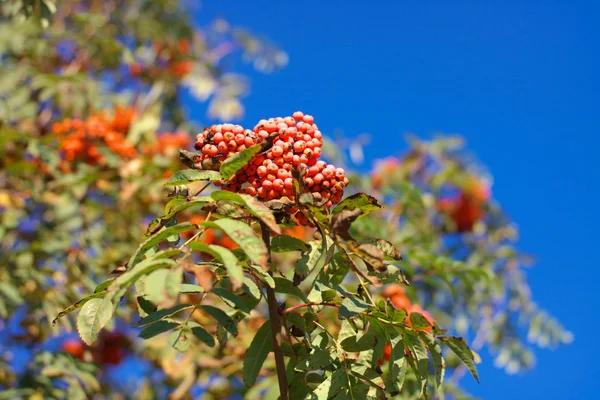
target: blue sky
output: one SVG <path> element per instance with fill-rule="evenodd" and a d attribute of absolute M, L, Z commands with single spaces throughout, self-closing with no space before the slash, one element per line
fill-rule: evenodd
<path fill-rule="evenodd" d="M 247 114 L 244 122 L 250 125 L 266 115 L 287 115 L 299 108 L 313 115 L 324 132 L 342 129 L 348 137 L 369 132 L 374 142 L 365 149 L 368 159 L 387 156 L 393 147 L 401 149 L 403 133 L 412 132 L 423 137 L 437 132 L 460 133 L 466 137 L 470 147 L 487 166 L 494 177 L 494 196 L 518 223 L 521 231 L 521 249 L 537 256 L 537 264 L 528 273 L 535 298 L 575 334 L 575 342 L 555 351 L 537 350 L 538 364 L 535 370 L 523 376 L 509 376 L 494 368 L 488 356 L 480 367 L 481 385 L 464 380 L 472 394 L 488 399 L 592 398 L 598 355 L 594 334 L 600 324 L 593 319 L 600 302 L 596 287 L 599 277 L 595 244 L 600 220 L 596 206 L 598 171 L 595 160 L 600 142 L 598 103 L 600 60 L 598 53 L 600 5 L 592 1 L 342 1 L 316 1 L 291 2 L 230 0 L 226 2 L 205 0 L 197 18 L 202 24 L 218 16 L 272 38 L 290 54 L 290 65 L 282 71 L 269 75 L 253 74 L 252 94 L 246 99 Z"/>

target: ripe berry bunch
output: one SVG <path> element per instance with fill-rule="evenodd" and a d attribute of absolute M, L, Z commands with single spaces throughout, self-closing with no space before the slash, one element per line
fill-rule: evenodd
<path fill-rule="evenodd" d="M 134 115 L 134 110 L 130 108 L 117 108 L 111 118 L 104 113 L 97 113 L 85 120 L 75 119 L 67 119 L 53 124 L 52 131 L 59 139 L 61 149 L 64 153 L 65 160 L 70 162 L 81 160 L 89 164 L 102 163 L 104 159 L 98 148 L 99 145 L 105 145 L 113 152 L 123 157 L 134 157 L 136 152 L 134 147 L 125 139 Z"/>
<path fill-rule="evenodd" d="M 192 71 L 193 67 L 191 49 L 191 44 L 189 40 L 184 37 L 175 42 L 170 42 L 154 41 L 153 46 L 156 57 L 152 65 L 144 65 L 137 62 L 130 65 L 129 69 L 132 76 L 147 76 L 151 78 L 172 77 L 176 79 L 181 79 Z"/>
<path fill-rule="evenodd" d="M 163 133 L 158 136 L 156 142 L 150 145 L 145 147 L 144 152 L 149 155 L 158 154 L 170 155 L 172 153 L 176 154 L 179 149 L 188 149 L 191 145 L 191 137 L 185 132 L 166 132 L 168 133 Z"/>
<path fill-rule="evenodd" d="M 294 200 L 292 169 L 303 171 L 302 183 L 306 191 L 317 194 L 326 201 L 326 206 L 330 207 L 341 200 L 344 188 L 349 183 L 344 170 L 319 159 L 322 153 L 323 137 L 312 117 L 296 111 L 293 116 L 272 118 L 260 121 L 251 131 L 238 125 L 228 124 L 214 125 L 197 135 L 195 148 L 202 151 L 202 159 L 215 158 L 222 162 L 228 157 L 267 139 L 272 140 L 272 146 L 266 151 L 257 155 L 241 170 L 226 182 L 216 183 L 225 190 L 245 193 L 257 197 L 262 200 L 275 200 L 284 197 Z M 299 223 L 305 224 L 302 215 L 298 215 Z"/>

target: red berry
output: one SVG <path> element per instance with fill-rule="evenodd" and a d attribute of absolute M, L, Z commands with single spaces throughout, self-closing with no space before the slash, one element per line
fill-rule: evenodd
<path fill-rule="evenodd" d="M 300 111 L 296 111 L 298 112 L 294 112 L 293 115 L 292 115 L 295 121 L 301 121 L 303 119 L 304 115 L 304 113 Z"/>
<path fill-rule="evenodd" d="M 271 151 L 275 157 L 279 157 L 283 155 L 283 148 L 280 146 L 274 146 Z"/>
<path fill-rule="evenodd" d="M 262 182 L 262 186 L 266 191 L 271 190 L 273 186 L 273 182 L 269 180 L 265 180 Z"/>
<path fill-rule="evenodd" d="M 237 144 L 240 145 L 245 143 L 245 139 L 246 139 L 242 132 L 238 134 L 234 136 L 236 137 L 234 139 Z"/>
<path fill-rule="evenodd" d="M 257 174 L 259 177 L 263 177 L 267 175 L 268 172 L 267 167 L 260 165 L 257 169 Z"/>
<path fill-rule="evenodd" d="M 213 145 L 209 145 L 209 148 L 207 154 L 208 155 L 211 157 L 216 157 L 219 152 L 217 146 Z"/>

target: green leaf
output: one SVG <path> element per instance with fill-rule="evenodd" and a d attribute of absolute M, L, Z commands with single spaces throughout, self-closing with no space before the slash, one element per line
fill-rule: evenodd
<path fill-rule="evenodd" d="M 348 378 L 344 369 L 342 368 L 337 369 L 330 375 L 311 393 L 304 398 L 307 400 L 325 400 L 334 398 L 339 392 L 343 388 L 347 387 L 348 383 Z"/>
<path fill-rule="evenodd" d="M 189 338 L 190 328 L 186 326 L 181 326 L 181 329 L 175 330 L 168 336 L 167 341 L 170 345 L 180 352 L 185 352 L 189 347 L 190 343 Z"/>
<path fill-rule="evenodd" d="M 326 367 L 331 364 L 333 360 L 329 351 L 327 350 L 318 349 L 307 358 L 298 363 L 298 365 L 294 368 L 298 371 L 316 370 L 320 370 Z"/>
<path fill-rule="evenodd" d="M 221 164 L 220 168 L 220 172 L 223 180 L 228 180 L 234 175 L 241 169 L 248 164 L 251 159 L 261 151 L 262 147 L 260 144 L 258 144 L 248 148 L 229 157 Z"/>
<path fill-rule="evenodd" d="M 265 269 L 268 269 L 268 252 L 266 247 L 262 240 L 250 226 L 241 221 L 230 219 L 222 219 L 215 221 L 207 221 L 202 223 L 203 226 L 218 228 L 224 231 L 248 256 L 252 261 Z"/>
<path fill-rule="evenodd" d="M 479 379 L 477 369 L 475 365 L 473 353 L 463 338 L 457 337 L 439 337 L 439 339 L 445 344 L 460 358 L 476 381 L 479 382 Z"/>
<path fill-rule="evenodd" d="M 250 264 L 249 268 L 256 272 L 269 287 L 274 288 L 275 288 L 276 285 L 274 279 L 269 273 L 259 266 L 254 265 Z"/>
<path fill-rule="evenodd" d="M 164 228 L 148 238 L 140 245 L 134 254 L 130 259 L 128 263 L 128 268 L 133 268 L 136 264 L 142 260 L 147 251 L 167 239 L 171 236 L 176 235 L 182 232 L 193 229 L 193 225 L 187 222 L 166 228 Z"/>
<path fill-rule="evenodd" d="M 246 304 L 237 296 L 229 290 L 222 288 L 213 288 L 211 293 L 215 294 L 221 298 L 229 305 L 233 307 L 236 307 L 242 311 L 247 313 L 251 311 L 250 307 Z"/>
<path fill-rule="evenodd" d="M 314 285 L 308 296 L 308 301 L 320 303 L 325 301 L 325 302 L 329 301 L 333 299 L 337 296 L 337 292 L 320 281 L 316 280 Z"/>
<path fill-rule="evenodd" d="M 339 316 L 342 318 L 349 318 L 364 312 L 372 308 L 372 306 L 360 299 L 355 296 L 346 297 L 343 301 L 339 311 Z"/>
<path fill-rule="evenodd" d="M 335 214 L 339 213 L 344 210 L 349 210 L 360 209 L 363 215 L 365 215 L 372 211 L 378 210 L 382 206 L 378 203 L 377 199 L 364 193 L 357 193 L 346 198 L 342 201 L 333 209 L 332 213 Z"/>
<path fill-rule="evenodd" d="M 382 239 L 371 239 L 373 240 L 368 240 L 368 244 L 369 243 L 374 245 L 382 251 L 384 255 L 386 260 L 395 261 L 402 260 L 401 254 L 392 243 L 386 240 Z"/>
<path fill-rule="evenodd" d="M 222 327 L 234 336 L 237 336 L 238 332 L 237 327 L 235 321 L 224 312 L 220 309 L 212 306 L 207 305 L 203 305 L 199 307 L 204 311 L 210 315 L 216 320 L 217 320 Z"/>
<path fill-rule="evenodd" d="M 417 333 L 411 330 L 403 330 L 403 340 L 405 345 L 412 355 L 407 360 L 421 384 L 421 392 L 425 390 L 429 373 L 429 362 L 427 349 Z"/>
<path fill-rule="evenodd" d="M 216 343 L 212 335 L 209 333 L 202 327 L 197 323 L 193 321 L 188 322 L 188 324 L 191 328 L 192 333 L 201 341 L 210 347 L 214 347 Z"/>
<path fill-rule="evenodd" d="M 145 290 L 147 298 L 154 303 L 159 304 L 178 294 L 182 277 L 182 268 L 174 268 L 176 269 L 168 270 L 162 269 L 155 271 L 148 275 L 145 285 Z"/>
<path fill-rule="evenodd" d="M 441 348 L 439 344 L 435 339 L 434 336 L 426 332 L 419 332 L 419 334 L 428 347 L 431 357 L 433 368 L 435 375 L 435 381 L 438 391 L 441 387 L 443 382 L 445 371 L 445 361 L 443 358 Z"/>
<path fill-rule="evenodd" d="M 173 329 L 180 325 L 169 321 L 161 320 L 148 326 L 141 331 L 138 336 L 143 339 L 148 339 Z"/>
<path fill-rule="evenodd" d="M 411 322 L 411 324 L 414 330 L 421 330 L 425 329 L 430 328 L 432 327 L 431 323 L 421 314 L 417 312 L 411 312 L 409 317 Z"/>
<path fill-rule="evenodd" d="M 209 204 L 213 202 L 212 198 L 207 196 L 203 196 L 201 197 L 194 197 L 189 201 L 184 201 L 183 203 L 177 204 L 169 208 L 165 213 L 165 214 L 160 217 L 161 220 L 167 220 L 173 217 L 180 212 L 192 207 L 199 206 L 203 206 Z"/>
<path fill-rule="evenodd" d="M 273 278 L 275 285 L 275 292 L 280 293 L 292 295 L 299 298 L 305 302 L 309 302 L 304 292 L 297 287 L 293 285 L 293 282 L 285 278 L 278 277 Z"/>
<path fill-rule="evenodd" d="M 391 338 L 390 343 L 391 348 L 388 372 L 384 379 L 385 385 L 388 392 L 393 395 L 400 393 L 403 385 L 407 369 L 407 364 L 405 356 L 404 345 L 402 340 L 402 336 L 398 336 Z"/>
<path fill-rule="evenodd" d="M 243 365 L 243 378 L 247 387 L 252 387 L 255 383 L 262 366 L 268 355 L 273 349 L 273 342 L 270 321 L 266 320 L 259 329 L 253 339 L 246 353 L 246 356 Z"/>
<path fill-rule="evenodd" d="M 280 235 L 272 237 L 271 242 L 271 249 L 273 253 L 278 253 L 294 251 L 299 251 L 306 252 L 311 248 L 305 242 L 297 238 L 286 235 Z"/>
<path fill-rule="evenodd" d="M 218 171 L 206 170 L 194 170 L 190 169 L 188 170 L 181 170 L 174 173 L 165 184 L 165 186 L 176 186 L 180 185 L 187 184 L 198 181 L 220 181 L 227 178 L 223 178 Z"/>
<path fill-rule="evenodd" d="M 101 283 L 95 288 L 94 293 L 104 292 L 112 283 L 116 278 L 109 278 Z"/>
<path fill-rule="evenodd" d="M 192 284 L 182 283 L 179 288 L 179 293 L 203 293 L 205 292 L 204 288 L 198 285 L 194 284 Z"/>
<path fill-rule="evenodd" d="M 240 194 L 222 190 L 211 193 L 211 197 L 216 200 L 232 201 L 243 206 L 253 215 L 259 218 L 270 229 L 277 234 L 281 234 L 281 229 L 277 223 L 271 210 L 256 198 L 246 194 Z"/>
<path fill-rule="evenodd" d="M 174 260 L 157 257 L 156 256 L 161 253 L 157 253 L 151 258 L 143 261 L 121 275 L 117 278 L 107 291 L 107 299 L 116 304 L 122 297 L 128 288 L 134 284 L 135 284 L 138 279 L 158 269 L 175 267 L 178 265 Z"/>
<path fill-rule="evenodd" d="M 228 272 L 228 276 L 231 280 L 234 290 L 240 288 L 243 282 L 244 274 L 243 269 L 236 256 L 231 251 L 224 247 L 217 245 L 207 245 L 198 241 L 190 243 L 190 248 L 195 251 L 200 251 L 209 254 L 222 263 Z"/>
<path fill-rule="evenodd" d="M 56 324 L 57 320 L 70 313 L 82 307 L 89 301 L 93 299 L 97 299 L 103 297 L 107 293 L 105 291 L 97 292 L 78 301 L 59 313 L 56 317 L 52 322 L 53 327 Z"/>
<path fill-rule="evenodd" d="M 18 288 L 13 285 L 6 282 L 0 282 L 0 292 L 4 294 L 5 297 L 11 301 L 14 305 L 18 305 L 23 304 L 24 300 L 23 299 L 19 293 Z"/>
<path fill-rule="evenodd" d="M 312 241 L 308 243 L 310 247 L 296 263 L 294 269 L 294 284 L 298 285 L 316 268 L 321 268 L 324 264 L 327 251 L 327 243 L 326 239 L 321 241 Z"/>
<path fill-rule="evenodd" d="M 91 345 L 97 338 L 100 331 L 112 317 L 113 311 L 113 304 L 105 298 L 106 299 L 94 298 L 87 301 L 80 310 L 77 320 L 77 327 L 80 337 L 86 344 Z"/>
<path fill-rule="evenodd" d="M 163 318 L 171 316 L 183 310 L 193 308 L 193 305 L 185 304 L 181 304 L 165 309 L 159 310 L 149 315 L 141 320 L 136 326 L 139 327 L 150 324 L 159 320 Z"/>
<path fill-rule="evenodd" d="M 255 282 L 249 277 L 244 277 L 244 288 L 247 293 L 257 300 L 260 300 L 262 297 L 262 292 Z"/>
<path fill-rule="evenodd" d="M 355 336 L 348 337 L 340 342 L 340 344 L 344 350 L 351 352 L 360 352 L 373 349 L 376 345 L 379 339 L 374 335 L 370 333 L 366 333 L 359 338 L 355 334 Z"/>

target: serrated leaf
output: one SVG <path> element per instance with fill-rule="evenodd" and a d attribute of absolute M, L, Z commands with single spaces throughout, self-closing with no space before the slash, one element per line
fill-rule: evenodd
<path fill-rule="evenodd" d="M 171 321 L 160 320 L 146 327 L 140 332 L 138 336 L 143 339 L 148 339 L 173 329 L 180 325 Z"/>
<path fill-rule="evenodd" d="M 170 237 L 178 234 L 185 231 L 193 229 L 193 225 L 185 221 L 184 223 L 169 227 L 164 228 L 148 238 L 140 245 L 134 254 L 130 259 L 128 263 L 128 268 L 130 269 L 134 267 L 138 262 L 140 262 L 148 250 L 159 244 Z"/>
<path fill-rule="evenodd" d="M 247 293 L 257 300 L 260 300 L 262 296 L 262 292 L 255 282 L 250 278 L 248 277 L 244 277 L 244 288 Z"/>
<path fill-rule="evenodd" d="M 296 251 L 307 251 L 311 248 L 303 241 L 294 237 L 286 235 L 280 235 L 272 237 L 271 242 L 271 249 L 273 253 L 278 253 Z"/>
<path fill-rule="evenodd" d="M 441 345 L 436 341 L 434 336 L 426 332 L 419 332 L 419 334 L 428 347 L 431 357 L 435 378 L 436 387 L 439 391 L 442 385 L 445 373 L 445 361 L 442 355 Z"/>
<path fill-rule="evenodd" d="M 150 314 L 146 317 L 141 320 L 136 326 L 139 327 L 150 324 L 159 320 L 163 318 L 171 316 L 183 310 L 189 309 L 194 307 L 193 305 L 185 304 L 181 304 L 165 309 L 159 310 Z"/>
<path fill-rule="evenodd" d="M 339 393 L 339 391 L 348 385 L 348 379 L 345 371 L 341 368 L 337 369 L 329 376 L 322 382 L 317 387 L 313 392 L 308 394 L 305 398 L 305 400 L 325 400 L 333 398 Z"/>
<path fill-rule="evenodd" d="M 252 387 L 255 383 L 262 366 L 268 355 L 273 349 L 273 342 L 270 321 L 266 320 L 259 329 L 253 339 L 246 353 L 243 365 L 243 378 L 247 387 Z"/>
<path fill-rule="evenodd" d="M 248 256 L 252 261 L 267 270 L 268 252 L 266 247 L 262 240 L 250 226 L 241 221 L 230 219 L 222 219 L 215 221 L 206 221 L 201 224 L 208 227 L 218 228 L 224 231 Z"/>
<path fill-rule="evenodd" d="M 192 207 L 201 206 L 212 203 L 213 199 L 208 196 L 202 196 L 200 197 L 194 197 L 189 201 L 185 201 L 179 204 L 175 204 L 171 207 L 166 210 L 164 215 L 163 215 L 158 219 L 166 220 L 171 218 L 180 212 Z M 176 200 L 181 200 L 180 198 Z"/>
<path fill-rule="evenodd" d="M 231 201 L 243 206 L 253 215 L 259 218 L 270 229 L 277 234 L 281 234 L 281 229 L 277 223 L 271 210 L 256 198 L 246 194 L 240 194 L 222 190 L 211 193 L 211 197 L 216 200 L 222 200 Z"/>
<path fill-rule="evenodd" d="M 220 181 L 224 179 L 218 171 L 206 170 L 194 170 L 191 169 L 187 170 L 181 170 L 174 173 L 165 184 L 165 186 L 176 186 L 180 185 L 189 184 L 198 181 Z"/>
<path fill-rule="evenodd" d="M 325 368 L 333 362 L 330 352 L 327 350 L 318 349 L 306 359 L 299 362 L 295 368 L 297 371 L 318 370 Z"/>
<path fill-rule="evenodd" d="M 167 341 L 173 348 L 180 352 L 185 352 L 189 347 L 190 343 L 189 338 L 190 328 L 182 325 L 181 329 L 175 330 L 168 336 Z"/>
<path fill-rule="evenodd" d="M 112 317 L 113 311 L 113 304 L 105 298 L 106 299 L 94 298 L 86 302 L 80 310 L 77 320 L 77 326 L 78 332 L 81 338 L 86 344 L 91 345 L 97 338 L 100 331 Z"/>
<path fill-rule="evenodd" d="M 218 308 L 211 306 L 207 305 L 203 305 L 199 307 L 205 312 L 212 316 L 216 320 L 218 321 L 221 326 L 234 336 L 237 336 L 238 333 L 237 326 L 234 320 L 225 313 L 225 312 Z"/>
<path fill-rule="evenodd" d="M 391 348 L 388 372 L 384 379 L 387 391 L 393 395 L 400 393 L 403 385 L 407 369 L 407 364 L 405 356 L 404 345 L 401 336 L 398 336 L 391 338 L 390 343 Z"/>
<path fill-rule="evenodd" d="M 262 148 L 262 144 L 259 144 L 249 147 L 244 150 L 233 155 L 224 160 L 220 167 L 220 171 L 223 180 L 228 180 L 234 175 L 241 169 L 248 164 L 250 160 L 260 152 Z"/>
<path fill-rule="evenodd" d="M 354 316 L 369 310 L 372 306 L 360 299 L 355 296 L 350 296 L 352 297 L 347 297 L 342 301 L 342 305 L 339 310 L 339 316 L 342 318 L 350 318 Z"/>
<path fill-rule="evenodd" d="M 401 254 L 392 243 L 386 240 L 382 239 L 372 239 L 367 242 L 374 245 L 382 251 L 384 255 L 386 260 L 393 260 L 395 261 L 402 260 L 402 256 Z"/>
<path fill-rule="evenodd" d="M 215 245 L 207 245 L 204 243 L 195 241 L 189 245 L 192 250 L 199 251 L 209 254 L 222 263 L 227 271 L 233 287 L 235 290 L 241 287 L 244 277 L 243 269 L 236 256 L 229 250 L 223 246 Z"/>
<path fill-rule="evenodd" d="M 154 303 L 159 304 L 167 300 L 170 296 L 174 296 L 178 293 L 181 280 L 181 276 L 182 270 L 178 268 L 171 270 L 167 270 L 163 269 L 155 271 L 149 274 L 145 282 L 145 292 L 148 299 Z"/>
<path fill-rule="evenodd" d="M 249 268 L 256 272 L 269 287 L 274 288 L 276 287 L 275 282 L 273 277 L 266 271 L 262 268 L 258 266 L 251 264 L 250 263 Z"/>
<path fill-rule="evenodd" d="M 216 343 L 212 335 L 197 323 L 193 321 L 188 322 L 188 326 L 190 326 L 192 332 L 197 338 L 210 347 L 214 347 Z"/>
<path fill-rule="evenodd" d="M 216 295 L 223 299 L 226 303 L 232 307 L 236 307 L 242 311 L 247 313 L 251 311 L 247 304 L 244 303 L 240 298 L 230 291 L 226 289 L 222 288 L 213 288 L 211 292 Z"/>
<path fill-rule="evenodd" d="M 377 199 L 371 196 L 364 193 L 356 193 L 356 194 L 349 196 L 343 200 L 333 209 L 332 213 L 335 214 L 339 213 L 344 210 L 349 210 L 360 209 L 363 215 L 368 214 L 369 212 L 377 210 L 381 208 L 381 205 L 379 204 Z"/>
<path fill-rule="evenodd" d="M 407 359 L 413 370 L 413 371 L 419 380 L 421 385 L 421 392 L 425 390 L 429 373 L 429 361 L 427 349 L 417 333 L 411 330 L 405 330 L 403 333 L 403 341 L 410 354 Z"/>
<path fill-rule="evenodd" d="M 179 289 L 179 293 L 203 293 L 205 292 L 204 288 L 198 285 L 194 284 L 181 283 Z"/>
<path fill-rule="evenodd" d="M 275 292 L 280 293 L 292 295 L 299 298 L 305 302 L 309 302 L 304 292 L 297 287 L 293 285 L 293 282 L 285 278 L 278 277 L 273 278 L 275 285 Z"/>
<path fill-rule="evenodd" d="M 477 369 L 475 365 L 473 353 L 462 337 L 439 337 L 439 339 L 445 344 L 460 358 L 476 381 L 479 382 L 479 379 Z"/>
<path fill-rule="evenodd" d="M 411 324 L 414 330 L 421 330 L 428 329 L 432 327 L 431 323 L 420 313 L 418 312 L 411 312 L 409 317 L 411 322 Z"/>
<path fill-rule="evenodd" d="M 340 344 L 344 350 L 351 352 L 360 352 L 372 349 L 377 345 L 378 339 L 376 336 L 370 333 L 366 333 L 359 338 L 356 335 L 348 337 L 341 341 Z"/>
<path fill-rule="evenodd" d="M 107 293 L 104 291 L 100 292 L 97 292 L 78 301 L 59 313 L 52 322 L 53 327 L 55 325 L 57 320 L 84 306 L 89 300 L 101 298 Z"/>

